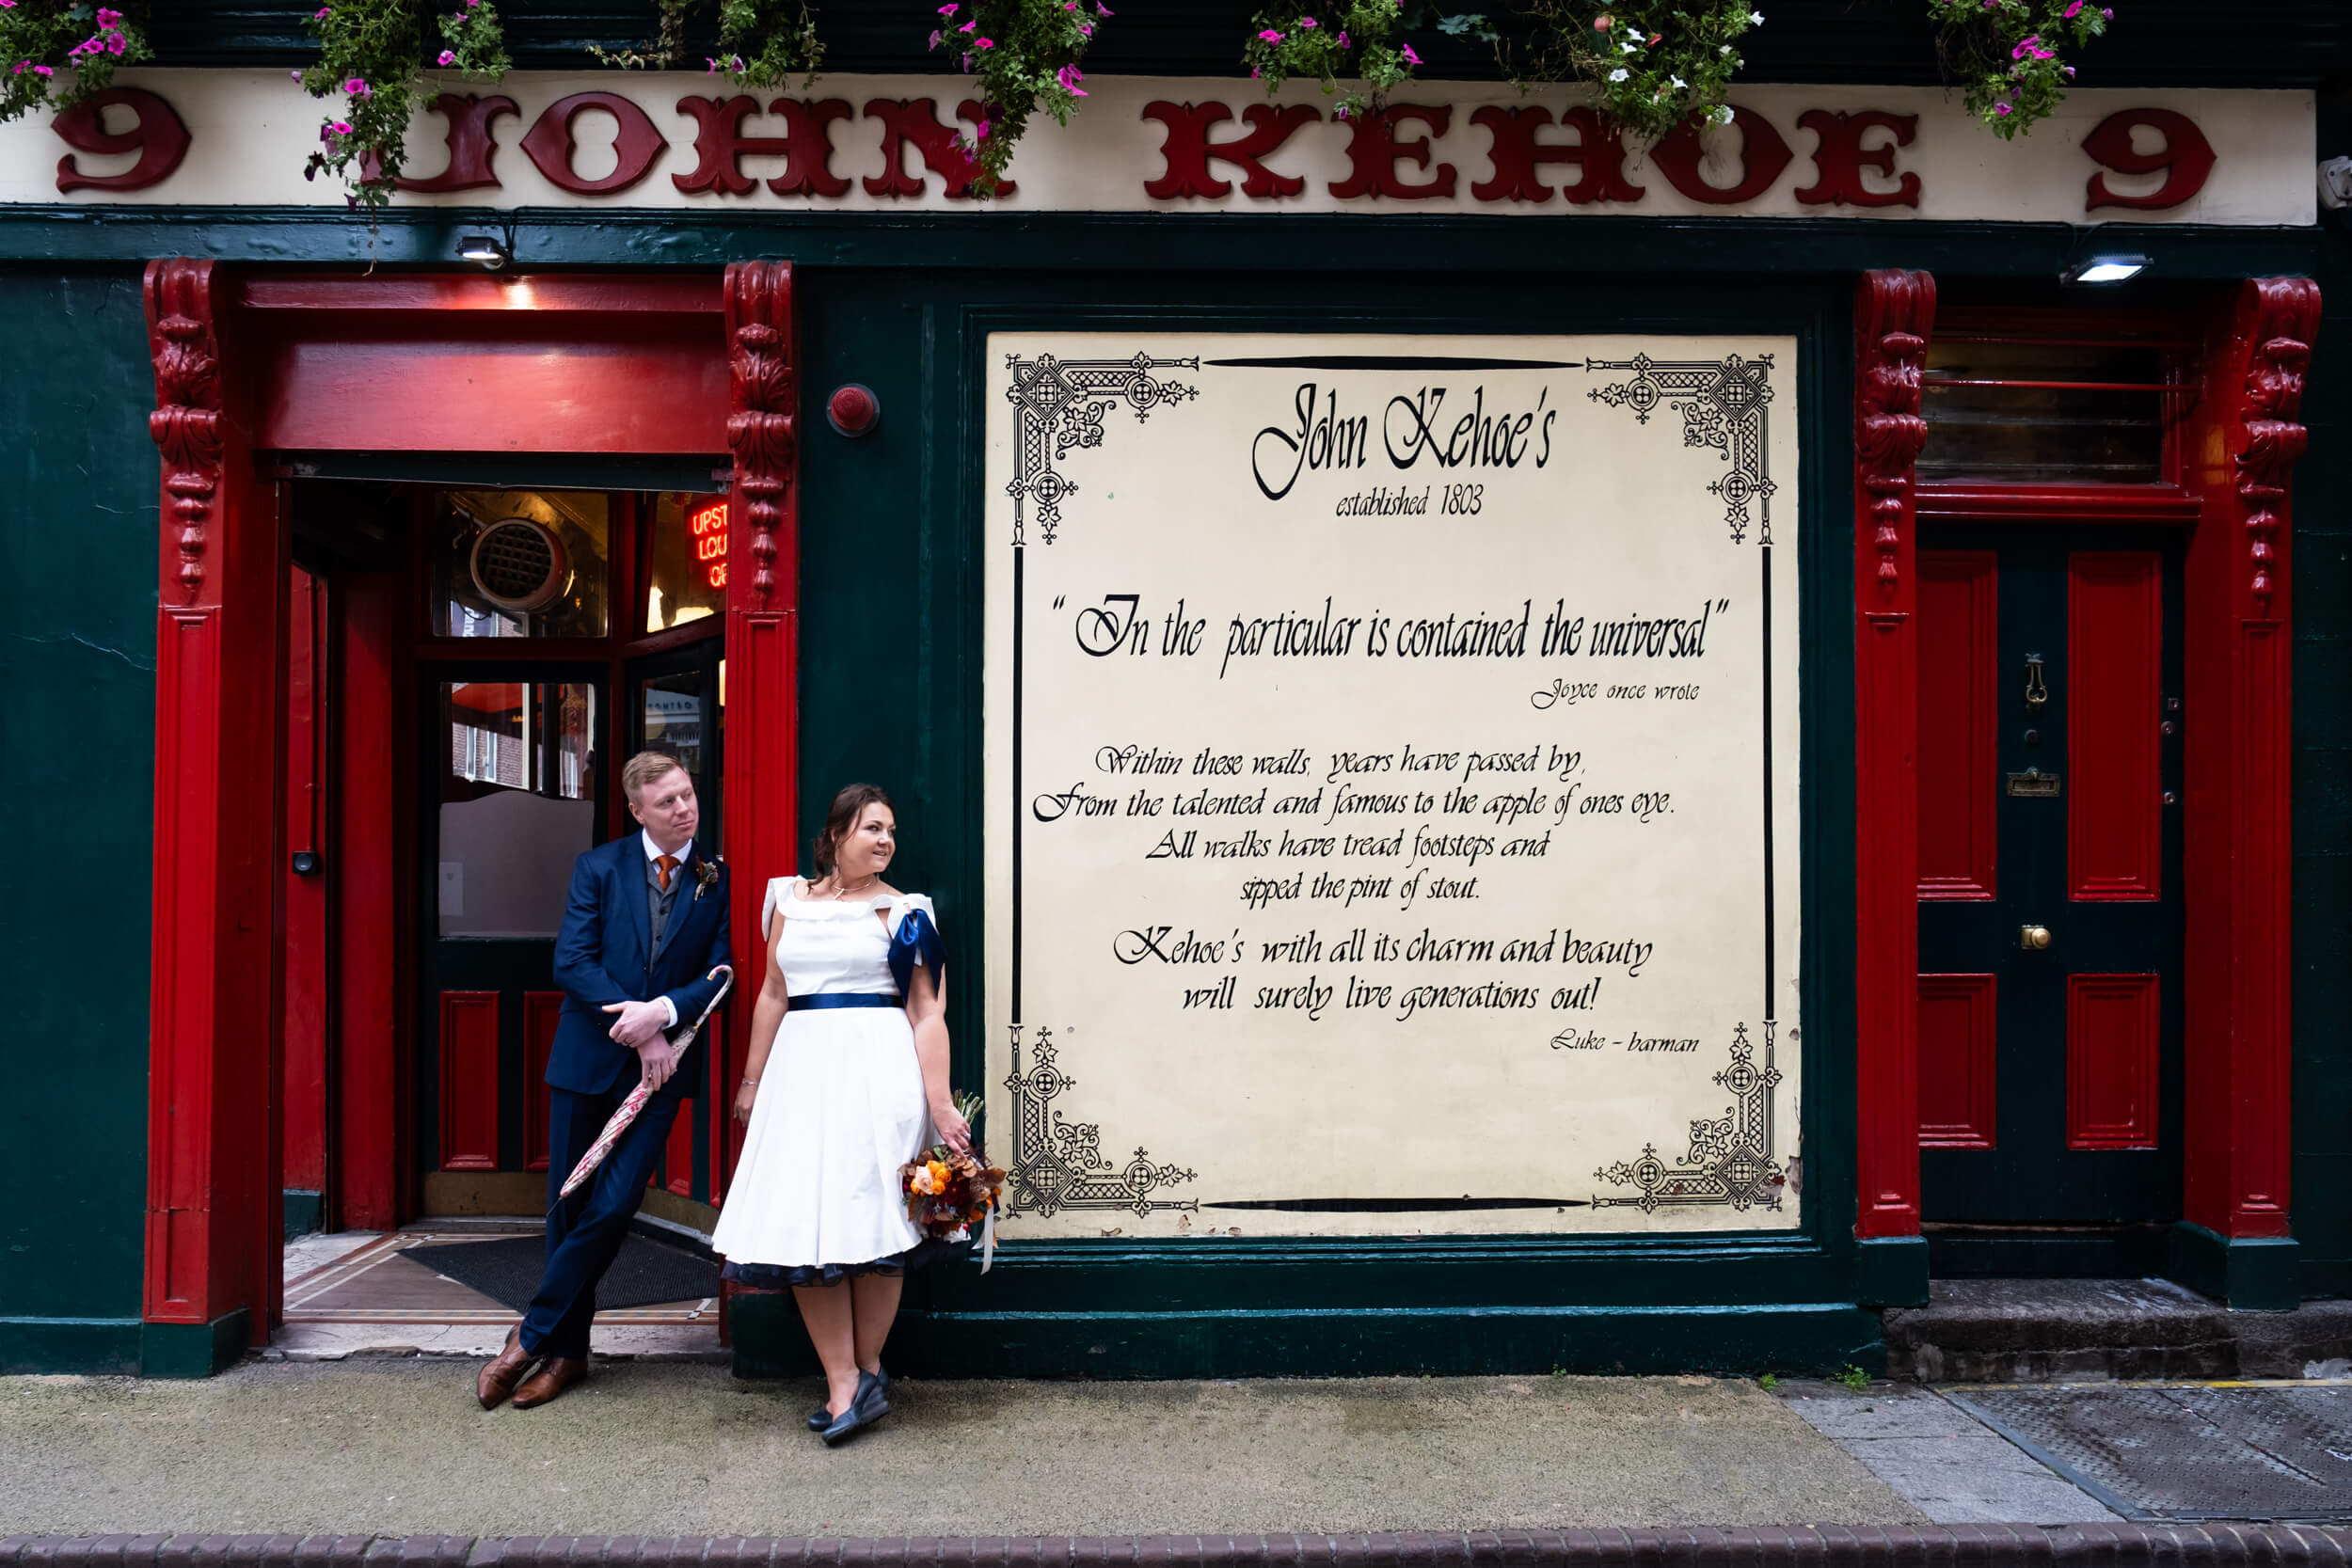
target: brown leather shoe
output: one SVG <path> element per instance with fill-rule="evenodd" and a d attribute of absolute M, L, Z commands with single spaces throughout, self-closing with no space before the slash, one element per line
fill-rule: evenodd
<path fill-rule="evenodd" d="M 505 1402 L 540 1356 L 521 1347 L 518 1323 L 510 1333 L 503 1349 L 478 1372 L 476 1392 L 479 1402 L 485 1409 L 491 1409 Z"/>
<path fill-rule="evenodd" d="M 514 1403 L 516 1408 L 526 1409 L 544 1404 L 553 1400 L 571 1385 L 584 1378 L 588 1365 L 584 1358 L 549 1357 L 538 1371 L 522 1384 L 514 1393 Z"/>

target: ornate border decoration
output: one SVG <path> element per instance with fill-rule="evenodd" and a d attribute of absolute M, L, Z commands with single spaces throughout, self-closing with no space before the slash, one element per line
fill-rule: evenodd
<path fill-rule="evenodd" d="M 1126 360 L 1062 360 L 1048 353 L 1029 361 L 1008 354 L 1012 382 L 1004 394 L 1016 407 L 1015 473 L 1007 488 L 1014 501 L 1014 547 L 1025 546 L 1025 506 L 1034 499 L 1042 541 L 1050 546 L 1062 520 L 1060 501 L 1079 488 L 1059 472 L 1056 464 L 1075 449 L 1099 447 L 1103 443 L 1104 416 L 1114 404 L 1124 402 L 1141 422 L 1156 407 L 1198 396 L 1196 386 L 1153 378 L 1150 372 L 1162 369 L 1199 369 L 1199 358 L 1157 359 L 1139 352 Z"/>
<path fill-rule="evenodd" d="M 1926 273 L 1891 271 L 1871 274 L 1857 324 L 1856 464 L 1877 558 L 1876 579 L 1881 595 L 1893 595 L 1899 584 L 1899 554 L 1904 527 L 1913 518 L 1915 465 L 1928 435 L 1921 409 L 1925 356 L 1935 301 L 1934 280 Z"/>
<path fill-rule="evenodd" d="M 1031 1211 L 1046 1218 L 1062 1210 L 1129 1211 L 1143 1218 L 1159 1210 L 1199 1211 L 1199 1201 L 1152 1196 L 1162 1186 L 1196 1180 L 1196 1171 L 1154 1164 L 1141 1148 L 1124 1167 L 1115 1167 L 1101 1155 L 1099 1125 L 1069 1122 L 1050 1102 L 1075 1084 L 1057 1068 L 1050 1026 L 1038 1025 L 1028 1071 L 1022 1068 L 1022 1023 L 1011 1024 L 1012 1069 L 1003 1083 L 1013 1094 L 1014 1133 L 1005 1212 L 1008 1217 Z"/>
<path fill-rule="evenodd" d="M 1786 1178 L 1773 1157 L 1773 1091 L 1783 1079 L 1775 1065 L 1775 1024 L 1765 1022 L 1764 1063 L 1758 1069 L 1744 1023 L 1736 1026 L 1729 1065 L 1713 1078 L 1735 1097 L 1723 1117 L 1692 1121 L 1688 1149 L 1668 1168 L 1652 1144 L 1633 1162 L 1620 1162 L 1595 1171 L 1596 1180 L 1619 1187 L 1637 1186 L 1638 1196 L 1594 1196 L 1593 1208 L 1635 1207 L 1649 1214 L 1663 1207 L 1727 1206 L 1743 1212 L 1752 1208 L 1781 1210 Z"/>
<path fill-rule="evenodd" d="M 779 549 L 776 535 L 783 520 L 786 499 L 796 478 L 798 381 L 791 325 L 788 262 L 739 262 L 728 265 L 724 281 L 725 324 L 732 387 L 727 436 L 750 535 L 752 567 L 748 610 L 766 610 L 776 594 Z"/>
<path fill-rule="evenodd" d="M 220 348 L 216 332 L 212 261 L 176 259 L 155 262 L 145 280 L 158 404 L 150 416 L 150 435 L 162 450 L 163 482 L 177 526 L 178 588 L 192 606 L 204 586 L 208 531 L 222 476 Z"/>
<path fill-rule="evenodd" d="M 1758 506 L 1759 543 L 1771 545 L 1770 501 L 1776 488 L 1767 473 L 1767 409 L 1773 397 L 1770 378 L 1774 357 L 1767 353 L 1751 361 L 1735 353 L 1719 361 L 1655 361 L 1644 353 L 1625 361 L 1588 360 L 1586 371 L 1630 371 L 1629 380 L 1588 390 L 1588 398 L 1613 407 L 1630 407 L 1643 425 L 1662 402 L 1682 415 L 1684 446 L 1713 448 L 1729 466 L 1729 471 L 1707 488 L 1724 501 L 1733 543 L 1743 543 L 1751 519 L 1751 502 Z"/>
<path fill-rule="evenodd" d="M 2238 473 L 2234 491 L 2242 508 L 2250 572 L 2249 585 L 2254 618 L 2268 618 L 2280 574 L 2277 540 L 2281 522 L 2278 509 L 2288 498 L 2291 468 L 2307 448 L 2310 435 L 2298 417 L 2320 306 L 2318 287 L 2309 277 L 2253 279 L 2253 318 L 2246 339 L 2247 367 L 2236 420 L 2244 434 L 2244 448 L 2233 455 Z"/>

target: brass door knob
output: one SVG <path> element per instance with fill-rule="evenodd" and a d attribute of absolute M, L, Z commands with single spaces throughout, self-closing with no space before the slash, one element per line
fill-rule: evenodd
<path fill-rule="evenodd" d="M 2052 944 L 2052 934 L 2046 927 L 2036 925 L 2029 925 L 2020 927 L 2020 947 L 2027 951 L 2046 951 Z"/>

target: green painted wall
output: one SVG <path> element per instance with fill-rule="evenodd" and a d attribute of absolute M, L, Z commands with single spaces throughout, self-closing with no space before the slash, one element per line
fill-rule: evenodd
<path fill-rule="evenodd" d="M 20 844 L 0 958 L 0 991 L 9 998 L 8 1090 L 0 1102 L 0 1370 L 136 1368 L 146 1166 L 147 1029 L 158 471 L 145 420 L 154 395 L 136 269 L 115 268 L 0 273 L 0 746 Z"/>
<path fill-rule="evenodd" d="M 2295 515 L 2294 789 L 2294 929 L 2295 1106 L 2292 1208 L 2305 1297 L 2352 1296 L 2352 630 L 2345 618 L 2352 602 L 2352 231 L 2333 230 L 2318 277 L 2325 311 L 2303 410 L 2313 442 L 2297 471 Z"/>
<path fill-rule="evenodd" d="M 830 219 L 624 224 L 598 214 L 532 222 L 520 248 L 539 265 L 697 265 L 786 254 L 801 261 L 803 384 L 812 405 L 841 380 L 873 386 L 885 410 L 876 436 L 851 443 L 811 418 L 803 512 L 803 833 L 840 782 L 871 777 L 899 797 L 903 882 L 933 891 L 959 963 L 951 998 L 960 1081 L 980 1080 L 977 524 L 977 334 L 989 325 L 1139 323 L 1172 309 L 1216 325 L 1700 329 L 1757 320 L 1806 333 L 1820 390 L 1806 436 L 1811 494 L 1807 661 L 1808 974 L 1807 1234 L 1784 1242 L 1378 1248 L 1354 1243 L 1279 1245 L 1212 1259 L 1176 1247 L 1071 1243 L 985 1280 L 943 1273 L 912 1290 L 908 1352 L 966 1366 L 983 1343 L 1031 1342 L 1037 1369 L 1088 1370 L 1096 1346 L 1152 1344 L 1219 1366 L 1263 1365 L 1274 1329 L 1324 1351 L 1323 1370 L 1395 1361 L 1419 1336 L 1493 1362 L 1616 1364 L 1629 1343 L 1668 1362 L 1864 1359 L 1867 1345 L 1849 1305 L 1873 1290 L 1845 1231 L 1851 1210 L 1850 850 L 1826 825 L 1851 821 L 1846 480 L 1846 289 L 1860 267 L 1911 264 L 2043 297 L 2070 237 L 2053 230 L 1965 226 L 1603 220 L 1009 219 L 953 224 Z M 0 404 L 10 436 L 0 448 L 1 745 L 39 837 L 65 844 L 65 864 L 37 889 L 40 918 L 11 920 L 0 976 L 19 1002 L 18 1089 L 0 1112 L 0 1368 L 135 1366 L 143 1195 L 156 475 L 136 265 L 147 255 L 213 254 L 262 264 L 345 263 L 366 247 L 360 225 L 303 213 L 43 214 L 0 212 Z M 2305 414 L 2318 436 L 2297 476 L 2296 1225 L 2307 1293 L 2352 1290 L 2352 968 L 2341 959 L 2352 917 L 2344 873 L 2352 835 L 2352 641 L 2338 624 L 2352 572 L 2352 245 L 2341 232 L 2109 230 L 2115 247 L 2150 250 L 2174 296 L 2248 273 L 2312 272 L 2330 299 Z M 376 240 L 382 263 L 445 265 L 463 216 L 395 212 Z M 1174 1312 L 1165 1336 L 1139 1331 L 1140 1316 Z M 1743 1303 L 1751 1329 L 1727 1330 L 1723 1306 Z M 1314 309 L 1285 307 L 1306 275 Z"/>

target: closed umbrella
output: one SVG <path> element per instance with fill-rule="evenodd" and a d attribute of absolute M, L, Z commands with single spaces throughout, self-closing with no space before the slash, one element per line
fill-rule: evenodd
<path fill-rule="evenodd" d="M 635 1119 L 654 1091 L 650 1082 L 642 1080 L 612 1116 L 603 1130 L 571 1172 L 560 1191 L 557 1205 L 585 1182 L 609 1153 L 619 1137 Z M 676 1040 L 681 1054 L 689 1048 L 704 1024 L 731 988 L 734 973 L 731 966 L 723 964 L 711 969 L 706 978 L 724 977 L 719 989 L 698 1017 Z"/>

